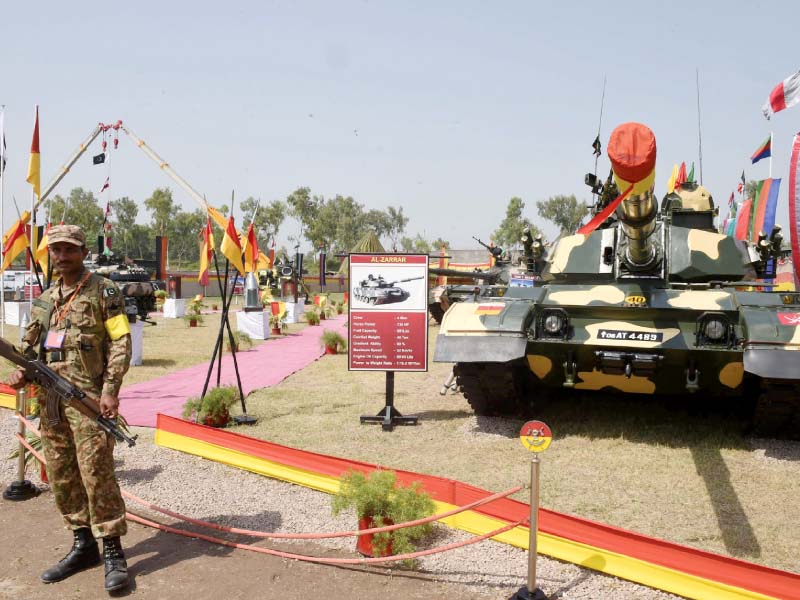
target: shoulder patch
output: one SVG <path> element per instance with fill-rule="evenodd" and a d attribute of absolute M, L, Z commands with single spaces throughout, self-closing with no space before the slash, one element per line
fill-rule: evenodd
<path fill-rule="evenodd" d="M 114 287 L 105 287 L 103 290 L 103 295 L 106 297 L 110 297 L 114 296 L 118 294 L 118 290 Z"/>

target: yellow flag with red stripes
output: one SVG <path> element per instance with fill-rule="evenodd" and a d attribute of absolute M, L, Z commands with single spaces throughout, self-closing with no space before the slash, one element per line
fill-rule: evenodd
<path fill-rule="evenodd" d="M 227 222 L 224 236 L 221 244 L 220 249 L 223 254 L 240 273 L 245 274 L 245 269 L 242 260 L 242 249 L 239 240 L 239 235 L 235 227 L 233 218 L 231 215 Z"/>
<path fill-rule="evenodd" d="M 40 197 L 40 159 L 39 136 L 39 126 L 38 107 L 37 105 L 33 137 L 31 147 L 28 170 L 26 181 L 32 185 L 34 193 L 38 201 Z"/>

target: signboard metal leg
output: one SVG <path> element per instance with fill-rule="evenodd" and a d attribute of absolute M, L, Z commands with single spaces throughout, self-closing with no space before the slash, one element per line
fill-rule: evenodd
<path fill-rule="evenodd" d="M 386 371 L 386 405 L 376 416 L 363 415 L 359 418 L 361 423 L 381 423 L 383 431 L 392 431 L 395 425 L 416 425 L 418 420 L 416 415 L 403 416 L 394 406 L 394 371 Z"/>

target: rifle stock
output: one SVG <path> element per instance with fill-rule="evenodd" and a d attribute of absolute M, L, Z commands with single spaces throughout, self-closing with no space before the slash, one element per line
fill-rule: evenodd
<path fill-rule="evenodd" d="M 100 409 L 99 405 L 76 386 L 55 372 L 41 361 L 27 358 L 5 339 L 0 338 L 0 355 L 23 369 L 27 380 L 36 383 L 45 391 L 48 410 L 48 417 L 56 424 L 60 419 L 60 404 L 62 400 L 89 418 L 94 419 L 102 429 L 119 441 L 127 443 L 131 447 L 135 445 L 136 436 L 131 437 L 119 428 L 116 422 L 103 416 Z"/>

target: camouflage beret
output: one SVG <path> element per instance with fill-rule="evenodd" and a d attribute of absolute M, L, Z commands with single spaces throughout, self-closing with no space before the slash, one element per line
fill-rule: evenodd
<path fill-rule="evenodd" d="M 86 246 L 86 238 L 85 234 L 81 228 L 75 225 L 57 225 L 50 228 L 48 232 L 48 243 L 53 244 L 59 242 L 63 242 L 79 246 Z"/>

